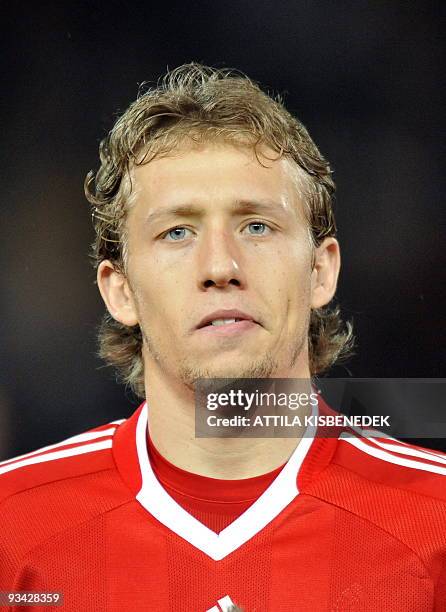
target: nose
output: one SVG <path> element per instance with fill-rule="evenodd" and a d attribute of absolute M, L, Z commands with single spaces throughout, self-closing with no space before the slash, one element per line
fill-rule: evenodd
<path fill-rule="evenodd" d="M 234 238 L 229 232 L 222 229 L 218 230 L 214 229 L 205 237 L 203 237 L 199 248 L 198 280 L 200 289 L 205 290 L 213 287 L 224 288 L 228 286 L 235 286 L 243 288 L 245 284 L 245 278 L 242 270 L 240 249 Z"/>

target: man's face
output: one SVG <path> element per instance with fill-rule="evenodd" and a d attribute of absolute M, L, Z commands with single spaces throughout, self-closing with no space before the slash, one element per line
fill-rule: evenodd
<path fill-rule="evenodd" d="M 127 272 L 137 318 L 143 333 L 145 369 L 157 368 L 191 386 L 197 377 L 282 377 L 302 375 L 302 363 L 306 363 L 307 339 L 311 294 L 311 271 L 312 251 L 303 203 L 296 180 L 297 170 L 285 159 L 259 163 L 251 149 L 224 144 L 210 144 L 199 148 L 178 151 L 133 169 L 132 182 L 135 196 L 128 215 L 128 259 Z M 223 325 L 223 320 L 243 319 Z M 222 319 L 212 325 L 209 319 Z"/>

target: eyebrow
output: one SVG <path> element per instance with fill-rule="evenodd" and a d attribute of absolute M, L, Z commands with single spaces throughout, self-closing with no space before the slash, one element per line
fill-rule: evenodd
<path fill-rule="evenodd" d="M 252 213 L 274 213 L 282 217 L 285 213 L 283 206 L 271 200 L 237 200 L 231 207 L 233 213 L 237 216 L 241 216 Z M 154 211 L 146 217 L 146 223 L 152 223 L 166 218 L 177 217 L 192 217 L 199 218 L 204 216 L 209 210 L 198 207 L 193 204 L 184 204 L 182 205 L 175 205 L 159 210 Z"/>

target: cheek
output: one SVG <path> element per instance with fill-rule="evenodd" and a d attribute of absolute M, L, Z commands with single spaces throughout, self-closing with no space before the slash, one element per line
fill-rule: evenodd
<path fill-rule="evenodd" d="M 268 269 L 263 276 L 263 281 L 257 284 L 258 289 L 256 293 L 260 296 L 260 301 L 267 305 L 266 310 L 269 314 L 268 320 L 271 331 L 275 329 L 276 333 L 295 334 L 297 329 L 302 331 L 306 324 L 310 311 L 311 287 L 310 264 L 304 265 L 294 260 L 287 266 L 281 265 L 271 269 L 270 274 Z"/>
<path fill-rule="evenodd" d="M 182 280 L 175 275 L 174 270 L 167 270 L 160 267 L 157 261 L 152 261 L 149 267 L 140 266 L 137 273 L 133 277 L 133 290 L 140 320 L 146 325 L 153 326 L 153 331 L 161 330 L 163 334 L 178 327 L 178 321 L 187 315 L 187 303 L 184 299 L 184 288 L 182 284 Z"/>
<path fill-rule="evenodd" d="M 276 293 L 284 298 L 292 301 L 309 299 L 311 284 L 311 253 L 310 249 L 299 246 L 291 246 L 285 242 L 285 246 L 277 250 L 276 257 L 268 262 L 264 262 L 262 269 L 262 275 L 270 288 L 272 292 Z"/>

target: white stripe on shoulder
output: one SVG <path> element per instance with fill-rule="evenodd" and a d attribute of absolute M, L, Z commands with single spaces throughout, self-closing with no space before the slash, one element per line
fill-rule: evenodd
<path fill-rule="evenodd" d="M 372 429 L 362 429 L 353 426 L 352 428 L 361 438 L 365 438 L 369 441 L 389 450 L 412 456 L 416 456 L 421 458 L 446 464 L 446 454 L 429 449 L 413 448 L 410 444 L 392 437 L 378 430 Z"/>
<path fill-rule="evenodd" d="M 446 465 L 446 456 L 441 456 L 438 454 L 429 452 L 426 448 L 426 451 L 411 447 L 406 445 L 402 446 L 398 444 L 394 444 L 382 441 L 375 438 L 370 438 L 369 442 L 387 450 L 401 454 L 437 462 L 442 463 Z"/>
<path fill-rule="evenodd" d="M 409 468 L 432 472 L 439 474 L 446 475 L 446 467 L 424 463 L 418 460 L 410 459 L 403 457 L 398 457 L 383 449 L 373 446 L 357 437 L 344 432 L 338 439 L 349 443 L 361 451 L 377 458 L 397 465 L 401 465 Z"/>
<path fill-rule="evenodd" d="M 6 473 L 22 467 L 34 464 L 46 462 L 73 456 L 92 452 L 112 447 L 112 439 L 108 437 L 108 439 L 90 444 L 56 451 L 40 455 L 29 457 L 18 462 L 0 467 L 0 474 Z"/>
<path fill-rule="evenodd" d="M 49 445 L 21 455 L 4 460 L 0 462 L 0 466 L 6 465 L 21 459 L 34 456 L 59 447 L 82 442 L 112 435 L 116 432 L 117 426 L 99 431 L 85 432 L 71 437 L 57 443 Z"/>
<path fill-rule="evenodd" d="M 437 451 L 429 448 L 419 448 L 417 449 L 421 451 L 440 459 L 446 459 L 446 453 L 441 451 Z M 411 447 L 410 446 L 403 442 L 399 441 L 396 441 L 405 446 Z"/>

